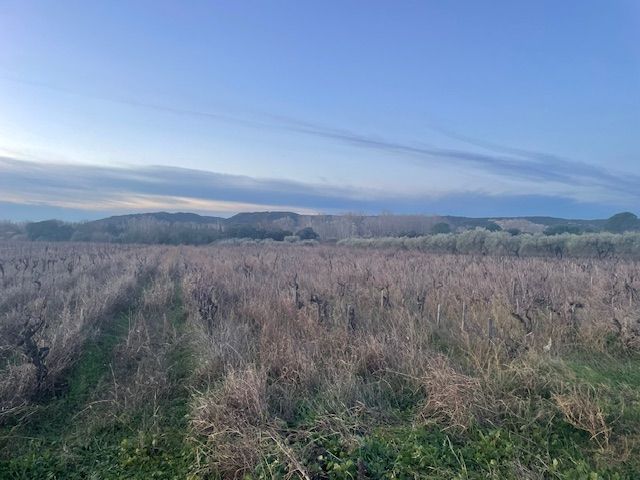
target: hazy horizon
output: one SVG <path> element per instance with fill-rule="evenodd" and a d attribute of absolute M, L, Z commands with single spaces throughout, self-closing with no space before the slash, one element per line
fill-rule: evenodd
<path fill-rule="evenodd" d="M 433 214 L 477 217 L 548 216 L 571 218 L 605 218 L 624 210 L 636 211 L 640 201 L 640 4 L 630 1 L 615 2 L 455 3 L 336 2 L 302 3 L 119 2 L 25 1 L 10 0 L 0 3 L 0 220 L 89 220 L 112 215 L 155 211 L 190 212 L 223 217 L 246 211 L 286 210 L 301 213 Z"/>

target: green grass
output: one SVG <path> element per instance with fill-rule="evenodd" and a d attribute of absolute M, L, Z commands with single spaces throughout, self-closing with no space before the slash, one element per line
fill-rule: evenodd
<path fill-rule="evenodd" d="M 306 466 L 307 472 L 312 478 L 341 479 L 367 478 L 372 479 L 502 479 L 543 478 L 567 480 L 598 479 L 640 479 L 640 458 L 637 451 L 631 451 L 628 458 L 622 458 L 617 450 L 604 451 L 590 439 L 589 434 L 568 423 L 559 411 L 536 419 L 532 411 L 528 417 L 509 419 L 498 425 L 472 425 L 468 430 L 444 429 L 435 423 L 428 425 L 413 425 L 410 405 L 417 406 L 416 398 L 406 398 L 395 416 L 386 415 L 382 423 L 359 418 L 360 425 L 352 426 L 349 433 L 317 428 L 323 414 L 308 408 L 293 430 L 281 432 L 300 463 Z M 612 426 L 612 444 L 622 439 L 639 442 L 640 433 L 640 361 L 634 358 L 592 357 L 574 356 L 566 362 L 568 368 L 557 368 L 566 384 L 589 384 L 598 390 L 598 398 Z M 285 477 L 291 465 L 275 447 L 249 478 L 261 479 Z M 544 392 L 540 392 L 550 413 L 552 401 Z M 302 442 L 294 432 L 309 432 Z M 342 425 L 353 424 L 354 418 L 344 418 Z"/>
<path fill-rule="evenodd" d="M 556 422 L 551 425 L 535 424 L 522 431 L 515 431 L 502 428 L 483 428 L 476 426 L 464 432 L 448 431 L 435 426 L 416 426 L 408 424 L 396 426 L 381 426 L 357 439 L 356 444 L 337 433 L 312 435 L 310 442 L 312 446 L 292 445 L 299 453 L 298 458 L 307 468 L 307 473 L 314 478 L 343 480 L 360 478 L 379 479 L 518 479 L 525 473 L 530 477 L 572 480 L 593 479 L 635 479 L 640 470 L 618 465 L 595 464 L 587 435 L 562 422 Z M 249 479 L 284 478 L 290 466 L 274 448 L 273 455 L 267 457 Z"/>
<path fill-rule="evenodd" d="M 344 428 L 333 430 L 322 423 L 330 409 L 319 391 L 317 397 L 301 399 L 290 422 L 282 424 L 279 434 L 312 479 L 504 479 L 543 478 L 564 480 L 640 478 L 640 456 L 633 450 L 627 460 L 599 450 L 587 433 L 572 426 L 558 413 L 538 418 L 512 418 L 498 424 L 473 424 L 466 430 L 445 429 L 435 423 L 426 425 L 413 424 L 415 411 L 424 397 L 399 377 L 369 378 L 364 375 L 363 382 L 371 382 L 371 411 L 341 420 L 340 412 L 330 412 Z M 103 403 L 115 374 L 117 381 L 126 381 L 127 372 L 112 368 L 115 351 L 127 334 L 129 322 L 128 314 L 118 315 L 87 343 L 78 361 L 68 375 L 68 387 L 65 393 L 33 407 L 27 417 L 7 423 L 0 431 L 0 478 L 20 480 L 43 479 L 177 479 L 200 478 L 192 474 L 195 460 L 194 446 L 188 441 L 189 383 L 195 360 L 189 342 L 184 310 L 178 293 L 168 314 L 176 334 L 163 339 L 164 361 L 169 387 L 159 396 L 136 408 L 116 410 Z M 576 355 L 564 360 L 557 360 L 550 366 L 565 382 L 586 384 L 594 387 L 612 428 L 612 438 L 640 443 L 640 358 L 615 355 Z M 291 461 L 283 457 L 282 448 L 274 443 L 264 456 L 264 460 L 247 479 L 283 478 L 291 469 Z M 442 349 L 455 356 L 442 340 Z M 544 401 L 552 402 L 545 392 Z"/>
<path fill-rule="evenodd" d="M 381 428 L 365 439 L 360 447 L 350 452 L 337 448 L 337 455 L 329 448 L 321 461 L 323 469 L 328 472 L 330 478 L 355 478 L 359 469 L 371 478 L 427 478 L 431 479 L 448 478 L 493 478 L 497 479 L 514 478 L 518 463 L 543 469 L 557 478 L 587 478 L 593 472 L 588 462 L 571 444 L 543 445 L 533 445 L 521 436 L 501 429 L 486 430 L 474 429 L 463 434 L 444 431 L 435 427 L 405 427 L 395 428 Z M 545 467 L 537 457 L 549 457 L 549 467 Z M 553 447 L 548 452 L 545 447 Z"/>
<path fill-rule="evenodd" d="M 1 432 L 6 441 L 12 441 L 12 433 L 19 437 L 26 437 L 36 439 L 38 443 L 49 440 L 53 441 L 73 423 L 73 418 L 96 394 L 96 389 L 100 381 L 110 373 L 110 365 L 113 349 L 127 332 L 129 321 L 129 316 L 123 313 L 115 317 L 109 322 L 104 330 L 86 342 L 79 359 L 75 362 L 66 379 L 67 389 L 58 396 L 46 399 L 41 403 L 33 405 L 25 419 L 19 418 L 10 419 Z M 15 443 L 12 450 L 16 451 Z M 18 447 L 23 446 L 18 442 Z"/>
<path fill-rule="evenodd" d="M 343 433 L 320 431 L 314 427 L 322 417 L 321 399 L 300 406 L 298 421 L 282 428 L 285 439 L 292 432 L 307 431 L 303 443 L 298 436 L 289 445 L 312 478 L 325 479 L 516 479 L 526 475 L 552 479 L 639 479 L 640 464 L 635 458 L 625 462 L 611 462 L 590 442 L 588 434 L 573 427 L 558 416 L 549 420 L 492 427 L 475 425 L 465 431 L 445 430 L 435 424 L 420 426 L 411 423 L 411 410 L 419 400 L 398 388 L 399 398 L 394 401 L 400 408 L 392 415 L 387 413 L 383 422 L 365 424 L 347 437 Z M 70 376 L 69 396 L 44 404 L 23 430 L 17 430 L 13 433 L 35 438 L 20 440 L 18 453 L 0 463 L 0 479 L 121 479 L 176 479 L 197 478 L 190 475 L 194 461 L 193 449 L 186 439 L 189 395 L 185 387 L 192 367 L 193 357 L 187 344 L 181 340 L 185 327 L 181 306 L 177 305 L 171 312 L 172 322 L 178 332 L 177 341 L 168 347 L 166 355 L 171 391 L 157 402 L 155 410 L 150 406 L 109 419 L 100 418 L 100 408 L 82 417 L 82 424 L 77 424 L 68 408 L 80 408 L 96 396 L 90 394 L 110 372 L 107 355 L 117 344 L 118 334 L 107 335 L 91 344 Z M 603 400 L 610 411 L 630 392 L 637 392 L 640 382 L 638 359 L 628 358 L 574 356 L 566 362 L 575 374 L 573 381 L 585 382 L 604 390 Z M 292 466 L 282 456 L 282 452 L 275 446 L 249 479 L 283 478 Z M 619 420 L 618 433 L 640 432 L 640 404 L 628 408 Z M 128 323 L 121 319 L 114 323 L 114 333 Z"/>
<path fill-rule="evenodd" d="M 42 479 L 187 479 L 193 460 L 193 450 L 186 440 L 188 404 L 187 378 L 191 369 L 191 353 L 184 341 L 184 314 L 179 300 L 169 313 L 171 321 L 178 334 L 175 340 L 166 347 L 166 362 L 170 388 L 163 395 L 139 408 L 115 412 L 101 401 L 114 373 L 112 369 L 114 350 L 127 334 L 129 322 L 128 315 L 120 315 L 106 325 L 102 332 L 86 344 L 81 356 L 69 374 L 67 391 L 58 398 L 54 398 L 34 407 L 27 419 L 17 420 L 0 430 L 0 450 L 5 452 L 0 458 L 0 478 L 21 480 Z"/>
<path fill-rule="evenodd" d="M 598 355 L 582 356 L 571 359 L 568 363 L 579 379 L 597 388 L 605 400 L 605 407 L 609 414 L 610 420 L 615 432 L 626 437 L 631 440 L 640 443 L 640 356 L 627 356 L 619 358 L 603 354 Z"/>
<path fill-rule="evenodd" d="M 566 362 L 574 371 L 578 377 L 594 385 L 605 385 L 613 388 L 622 387 L 640 388 L 640 357 L 636 356 L 614 356 L 603 354 L 596 355 L 595 354 L 575 356 Z"/>

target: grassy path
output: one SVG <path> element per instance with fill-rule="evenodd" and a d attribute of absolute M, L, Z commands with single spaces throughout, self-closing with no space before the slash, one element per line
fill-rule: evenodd
<path fill-rule="evenodd" d="M 164 319 L 162 315 L 148 315 L 147 321 L 151 331 L 163 336 L 155 342 L 162 347 L 159 357 L 165 370 L 166 378 L 162 392 L 148 392 L 151 398 L 136 402 L 136 408 L 118 408 L 113 397 L 113 384 L 125 385 L 131 381 L 130 369 L 118 369 L 118 350 L 126 340 L 135 310 L 114 316 L 96 337 L 87 342 L 80 358 L 68 376 L 68 388 L 64 395 L 34 407 L 27 418 L 18 419 L 0 430 L 0 451 L 6 452 L 0 456 L 0 478 L 5 479 L 145 479 L 186 479 L 192 462 L 191 450 L 186 442 L 189 393 L 186 388 L 190 367 L 191 357 L 185 325 L 185 317 L 178 288 L 166 315 L 170 328 L 168 333 L 160 328 Z M 145 361 L 144 352 L 138 362 Z"/>

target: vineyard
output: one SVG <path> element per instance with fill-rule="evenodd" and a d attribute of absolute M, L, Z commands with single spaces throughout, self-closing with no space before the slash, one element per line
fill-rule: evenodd
<path fill-rule="evenodd" d="M 640 477 L 640 262 L 608 254 L 580 257 L 565 253 L 533 256 L 434 253 L 392 244 L 361 245 L 246 244 L 199 247 L 7 242 L 0 244 L 0 479 L 232 478 L 369 479 L 450 478 L 539 479 L 632 478 Z"/>

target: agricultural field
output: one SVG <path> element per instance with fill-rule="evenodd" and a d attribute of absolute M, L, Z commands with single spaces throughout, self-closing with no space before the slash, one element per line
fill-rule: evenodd
<path fill-rule="evenodd" d="M 23 242 L 0 242 L 0 478 L 5 479 L 564 479 L 640 479 L 640 262 L 607 254 L 600 258 L 560 255 L 524 257 L 434 253 L 388 245 L 359 249 L 348 245 L 252 244 L 195 247 Z"/>

